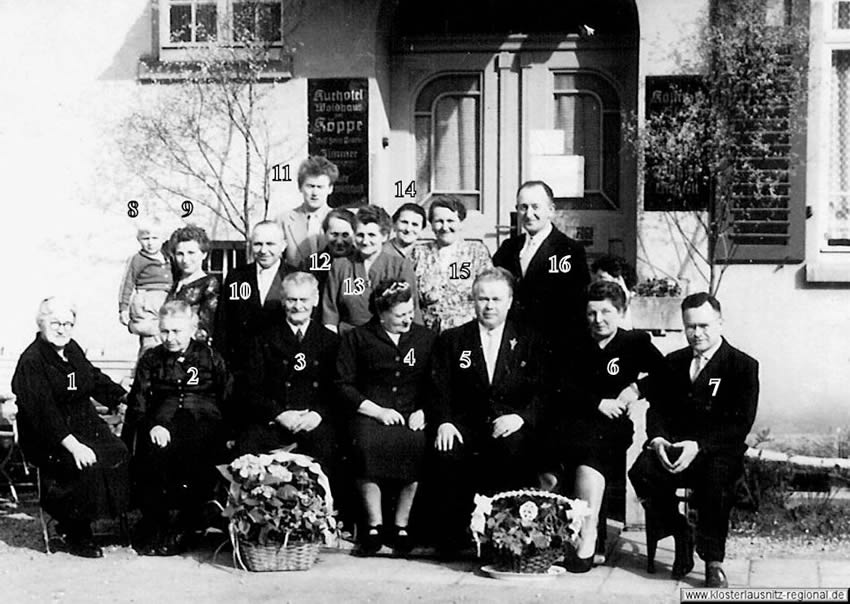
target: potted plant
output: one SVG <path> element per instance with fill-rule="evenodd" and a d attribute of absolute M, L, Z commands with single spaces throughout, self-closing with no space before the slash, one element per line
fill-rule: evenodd
<path fill-rule="evenodd" d="M 564 556 L 566 546 L 575 544 L 584 518 L 589 514 L 589 508 L 584 500 L 572 500 L 557 494 L 536 490 L 520 490 L 500 493 L 492 497 L 476 495 L 470 526 L 481 557 L 483 544 L 485 555 L 492 560 L 491 568 L 498 572 L 547 574 L 555 561 Z"/>
<path fill-rule="evenodd" d="M 228 465 L 217 466 L 230 484 L 227 505 L 222 514 L 229 519 L 229 530 L 235 558 L 243 567 L 254 571 L 277 570 L 306 570 L 316 562 L 321 542 L 330 543 L 335 534 L 336 526 L 329 482 L 320 465 L 311 457 L 281 449 L 268 454 L 240 456 Z"/>
<path fill-rule="evenodd" d="M 632 324 L 635 329 L 662 331 L 681 330 L 682 326 L 680 314 L 680 307 L 682 300 L 682 287 L 677 281 L 671 278 L 654 278 L 640 282 L 635 289 L 635 295 L 631 299 L 629 304 Z"/>

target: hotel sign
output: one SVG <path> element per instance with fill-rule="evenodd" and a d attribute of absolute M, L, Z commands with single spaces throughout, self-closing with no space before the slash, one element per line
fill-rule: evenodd
<path fill-rule="evenodd" d="M 311 155 L 323 155 L 337 165 L 340 175 L 328 203 L 333 207 L 361 205 L 368 202 L 369 195 L 368 92 L 368 80 L 364 78 L 338 78 L 334 79 L 308 79 L 308 150 Z"/>

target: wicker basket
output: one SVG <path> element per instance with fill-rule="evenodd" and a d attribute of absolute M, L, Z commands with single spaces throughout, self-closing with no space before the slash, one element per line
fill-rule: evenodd
<path fill-rule="evenodd" d="M 253 571 L 277 571 L 308 570 L 313 566 L 318 557 L 320 545 L 316 543 L 301 543 L 260 545 L 239 540 L 237 555 L 247 569 Z"/>
<path fill-rule="evenodd" d="M 546 574 L 554 563 L 563 557 L 563 549 L 559 548 L 545 548 L 547 549 L 537 550 L 534 553 L 518 556 L 506 550 L 498 550 L 494 552 L 493 559 L 495 569 L 499 571 L 527 574 Z"/>

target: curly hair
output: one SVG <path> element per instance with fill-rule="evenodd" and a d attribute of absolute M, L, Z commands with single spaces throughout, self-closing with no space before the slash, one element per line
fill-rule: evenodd
<path fill-rule="evenodd" d="M 374 289 L 370 297 L 370 308 L 374 314 L 380 314 L 389 310 L 398 304 L 410 301 L 412 298 L 412 289 L 410 284 L 405 281 L 391 280 L 382 280 Z"/>
<path fill-rule="evenodd" d="M 442 195 L 434 198 L 434 199 L 430 205 L 428 212 L 429 222 L 433 221 L 434 210 L 437 208 L 445 208 L 457 214 L 459 220 L 461 221 L 465 220 L 467 213 L 467 208 L 461 199 L 454 195 Z"/>
<path fill-rule="evenodd" d="M 626 293 L 618 283 L 610 281 L 597 281 L 592 283 L 587 287 L 586 294 L 586 299 L 588 302 L 593 301 L 609 301 L 618 311 L 623 312 L 627 306 Z"/>
<path fill-rule="evenodd" d="M 389 235 L 392 228 L 392 222 L 390 217 L 384 209 L 377 205 L 369 204 L 358 209 L 356 216 L 358 224 L 369 224 L 373 223 L 379 226 L 382 234 Z"/>
<path fill-rule="evenodd" d="M 177 244 L 182 242 L 193 241 L 197 242 L 201 253 L 208 253 L 211 243 L 205 230 L 201 227 L 193 225 L 188 225 L 177 229 L 171 235 L 169 239 L 169 250 L 176 250 Z"/>
<path fill-rule="evenodd" d="M 324 175 L 328 177 L 331 185 L 335 183 L 339 176 L 339 172 L 338 167 L 324 156 L 310 156 L 302 162 L 299 167 L 297 177 L 297 183 L 299 190 L 303 185 L 305 181 L 308 177 L 319 176 Z"/>

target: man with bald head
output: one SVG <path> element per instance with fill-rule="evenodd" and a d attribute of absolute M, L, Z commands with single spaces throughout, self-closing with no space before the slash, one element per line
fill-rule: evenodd
<path fill-rule="evenodd" d="M 231 372 L 237 375 L 244 369 L 251 342 L 266 326 L 279 323 L 284 319 L 283 301 L 284 297 L 282 282 L 288 271 L 282 257 L 286 247 L 285 237 L 281 227 L 276 221 L 261 221 L 255 225 L 251 233 L 251 245 L 254 261 L 244 266 L 232 269 L 228 272 L 221 291 L 216 319 L 215 346 L 225 359 Z"/>

